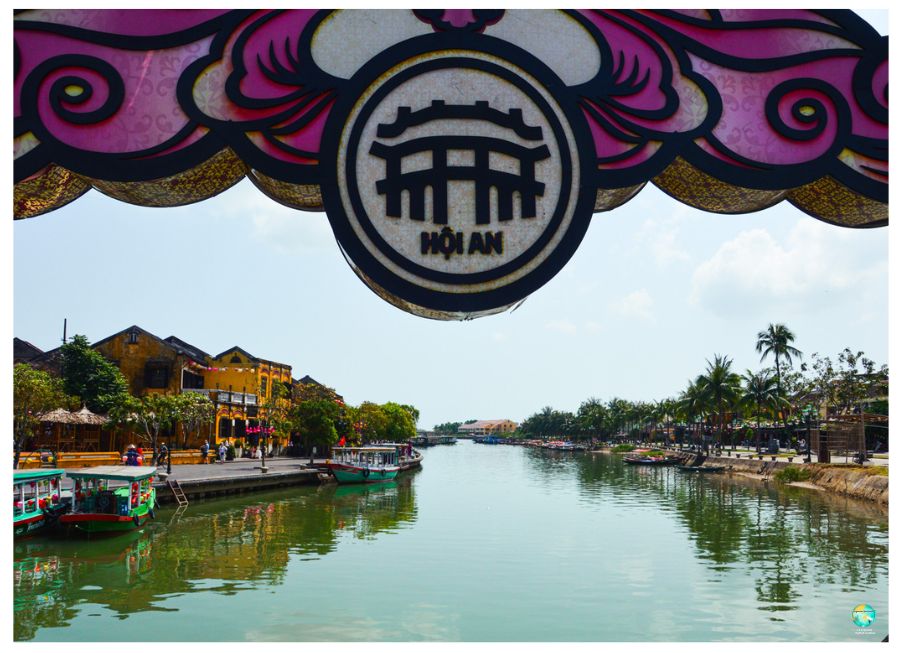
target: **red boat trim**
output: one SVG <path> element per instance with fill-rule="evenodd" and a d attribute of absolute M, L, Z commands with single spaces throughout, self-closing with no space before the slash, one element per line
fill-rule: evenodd
<path fill-rule="evenodd" d="M 70 513 L 60 517 L 61 523 L 72 523 L 92 521 L 97 522 L 119 522 L 132 521 L 132 516 L 125 516 L 97 513 L 80 513 L 74 514 Z"/>
<path fill-rule="evenodd" d="M 40 521 L 44 518 L 44 514 L 39 514 L 24 520 L 18 521 L 14 523 L 14 527 L 18 527 L 26 525 Z"/>

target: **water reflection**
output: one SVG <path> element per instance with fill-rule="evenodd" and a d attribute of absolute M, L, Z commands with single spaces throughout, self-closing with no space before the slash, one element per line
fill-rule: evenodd
<path fill-rule="evenodd" d="M 408 476 L 394 482 L 368 486 L 329 486 L 304 488 L 196 503 L 180 514 L 172 508 L 159 509 L 156 520 L 140 531 L 112 537 L 67 539 L 60 536 L 18 540 L 14 547 L 14 640 L 31 640 L 41 628 L 67 627 L 85 605 L 110 610 L 122 620 L 135 612 L 173 610 L 165 607 L 166 599 L 185 593 L 210 592 L 229 594 L 264 585 L 283 584 L 290 559 L 315 559 L 335 551 L 343 537 L 370 539 L 410 526 L 417 518 L 412 478 Z"/>
<path fill-rule="evenodd" d="M 709 570 L 723 574 L 738 572 L 752 577 L 758 609 L 773 613 L 769 620 L 780 621 L 778 613 L 799 609 L 804 594 L 819 586 L 837 586 L 842 594 L 886 586 L 888 555 L 888 521 L 886 511 L 873 504 L 796 488 L 782 488 L 739 477 L 688 475 L 671 468 L 655 468 L 624 465 L 620 456 L 596 454 L 550 456 L 534 449 L 526 456 L 537 478 L 543 482 L 558 482 L 560 473 L 576 477 L 582 501 L 605 506 L 611 501 L 624 508 L 650 507 L 673 516 L 685 530 L 696 551 L 696 558 L 703 561 Z"/>

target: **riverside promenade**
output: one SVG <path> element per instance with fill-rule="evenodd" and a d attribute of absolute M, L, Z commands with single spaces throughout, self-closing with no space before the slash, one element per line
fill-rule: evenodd
<path fill-rule="evenodd" d="M 316 458 L 311 462 L 309 458 L 277 457 L 266 459 L 266 472 L 261 472 L 261 460 L 245 458 L 222 462 L 210 462 L 206 464 L 180 464 L 171 466 L 171 474 L 164 478 L 158 478 L 154 483 L 157 493 L 157 504 L 174 504 L 178 502 L 168 484 L 169 480 L 177 481 L 189 502 L 197 499 L 291 486 L 321 484 L 319 474 L 325 470 L 325 458 Z M 406 459 L 401 464 L 401 473 L 421 466 L 421 456 L 412 460 Z M 67 475 L 63 482 L 64 489 L 72 489 L 72 480 Z M 165 475 L 166 469 L 165 465 L 157 467 L 158 473 Z M 84 471 L 86 467 L 68 469 L 65 471 Z"/>

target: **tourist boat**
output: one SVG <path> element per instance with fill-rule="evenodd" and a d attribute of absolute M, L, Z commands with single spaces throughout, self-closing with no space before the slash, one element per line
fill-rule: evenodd
<path fill-rule="evenodd" d="M 65 470 L 59 469 L 14 470 L 13 488 L 14 522 L 13 520 L 14 537 L 26 535 L 54 524 L 69 506 L 63 499 L 61 489 L 61 481 Z"/>
<path fill-rule="evenodd" d="M 143 526 L 148 518 L 153 518 L 156 501 L 156 491 L 151 484 L 156 473 L 156 467 L 114 466 L 101 466 L 75 471 L 67 473 L 74 481 L 72 510 L 60 518 L 60 524 L 73 526 L 88 533 L 129 531 Z"/>
<path fill-rule="evenodd" d="M 339 483 L 369 483 L 395 479 L 400 470 L 398 462 L 398 450 L 396 446 L 365 446 L 363 447 L 335 447 L 332 451 L 332 458 L 326 461 L 326 466 L 334 476 Z"/>

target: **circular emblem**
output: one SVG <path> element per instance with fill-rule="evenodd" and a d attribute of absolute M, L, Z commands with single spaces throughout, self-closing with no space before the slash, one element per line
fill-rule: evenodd
<path fill-rule="evenodd" d="M 853 610 L 851 614 L 852 619 L 855 625 L 859 627 L 869 627 L 874 623 L 876 616 L 876 612 L 872 606 L 868 604 L 858 604 Z"/>
<path fill-rule="evenodd" d="M 517 303 L 554 276 L 569 259 L 584 236 L 593 208 L 588 162 L 578 145 L 590 142 L 583 119 L 558 77 L 534 58 L 508 43 L 480 50 L 437 48 L 433 36 L 404 44 L 370 61 L 350 82 L 356 93 L 341 99 L 331 112 L 323 145 L 323 164 L 334 182 L 323 182 L 323 202 L 338 241 L 355 271 L 382 297 L 412 313 L 439 318 L 465 318 L 502 311 Z"/>

